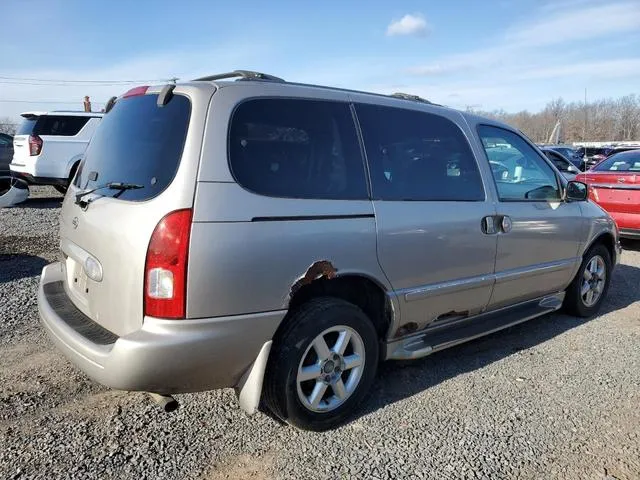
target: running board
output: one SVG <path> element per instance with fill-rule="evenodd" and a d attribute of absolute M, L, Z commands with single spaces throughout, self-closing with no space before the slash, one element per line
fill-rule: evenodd
<path fill-rule="evenodd" d="M 565 296 L 565 291 L 556 294 L 493 311 L 430 328 L 404 339 L 388 342 L 386 352 L 386 359 L 405 360 L 420 358 L 440 350 L 478 338 L 560 309 Z"/>

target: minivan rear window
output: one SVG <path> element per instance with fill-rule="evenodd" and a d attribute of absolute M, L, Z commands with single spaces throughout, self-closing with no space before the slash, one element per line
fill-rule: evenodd
<path fill-rule="evenodd" d="M 137 201 L 153 198 L 163 191 L 172 181 L 178 168 L 184 147 L 190 118 L 191 108 L 190 100 L 182 95 L 176 95 L 165 105 L 161 107 L 157 106 L 158 95 L 142 95 L 119 100 L 112 109 L 103 119 L 88 147 L 73 184 L 83 189 L 94 188 L 110 182 L 118 182 L 139 184 L 144 188 L 122 191 L 118 195 L 119 199 Z M 106 190 L 99 193 L 113 195 L 117 193 Z"/>
<path fill-rule="evenodd" d="M 39 117 L 33 116 L 29 116 L 31 117 L 26 117 L 20 125 L 16 132 L 16 135 L 31 135 L 34 127 Z"/>

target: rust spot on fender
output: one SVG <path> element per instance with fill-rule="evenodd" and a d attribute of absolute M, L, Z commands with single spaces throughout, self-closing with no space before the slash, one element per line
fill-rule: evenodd
<path fill-rule="evenodd" d="M 322 260 L 313 263 L 307 270 L 304 276 L 299 279 L 292 285 L 290 293 L 291 296 L 302 287 L 309 284 L 315 280 L 321 278 L 332 279 L 336 277 L 337 270 L 329 260 Z"/>

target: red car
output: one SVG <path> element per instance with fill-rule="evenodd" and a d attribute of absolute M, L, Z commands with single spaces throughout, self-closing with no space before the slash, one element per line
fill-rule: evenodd
<path fill-rule="evenodd" d="M 589 198 L 600 205 L 603 209 L 607 211 L 616 222 L 619 228 L 621 237 L 640 239 L 640 150 L 631 150 L 612 155 L 588 171 L 577 175 L 576 180 L 589 184 Z"/>

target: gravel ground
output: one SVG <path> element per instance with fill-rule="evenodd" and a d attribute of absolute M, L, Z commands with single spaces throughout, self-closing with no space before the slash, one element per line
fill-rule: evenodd
<path fill-rule="evenodd" d="M 41 267 L 56 258 L 59 194 L 42 187 L 20 208 L 0 209 L 0 478 L 234 479 L 322 478 L 525 478 L 640 479 L 640 244 L 628 244 L 601 315 L 587 322 L 556 313 L 414 362 L 385 364 L 359 418 L 336 431 L 319 434 L 297 431 L 260 414 L 248 419 L 239 409 L 232 390 L 177 396 L 183 407 L 173 414 L 164 414 L 143 395 L 111 391 L 95 384 L 76 371 L 53 348 L 38 326 L 35 292 Z"/>

